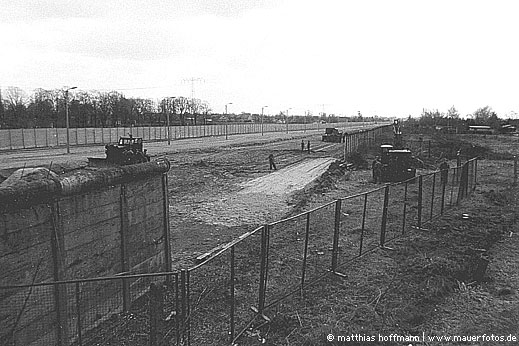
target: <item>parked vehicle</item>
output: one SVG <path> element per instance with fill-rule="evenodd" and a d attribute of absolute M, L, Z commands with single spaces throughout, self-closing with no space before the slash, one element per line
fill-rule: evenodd
<path fill-rule="evenodd" d="M 340 143 L 343 141 L 344 133 L 335 128 L 325 128 L 325 133 L 322 137 L 322 141 L 325 142 L 331 142 Z"/>
<path fill-rule="evenodd" d="M 127 137 L 120 137 L 118 142 L 115 144 L 109 144 L 105 146 L 106 158 L 88 158 L 90 164 L 94 166 L 113 165 L 129 165 L 151 161 L 149 155 L 148 156 L 145 149 L 143 152 L 143 145 L 142 138 L 130 135 Z"/>

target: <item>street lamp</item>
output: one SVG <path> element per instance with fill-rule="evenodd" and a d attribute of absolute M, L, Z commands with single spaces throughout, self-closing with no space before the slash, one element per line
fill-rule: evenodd
<path fill-rule="evenodd" d="M 66 120 L 66 140 L 67 138 L 66 144 L 67 154 L 71 153 L 70 152 L 70 144 L 69 125 L 69 118 L 68 99 L 68 94 L 69 90 L 72 90 L 78 88 L 76 87 L 70 87 L 64 91 L 65 93 L 65 100 Z"/>
<path fill-rule="evenodd" d="M 289 131 L 288 122 L 288 114 L 289 110 L 293 109 L 292 108 L 288 108 L 286 112 L 285 120 L 286 124 L 286 133 L 290 132 Z"/>
<path fill-rule="evenodd" d="M 263 137 L 264 132 L 263 128 L 264 120 L 264 108 L 266 108 L 269 106 L 264 106 L 262 107 L 261 120 L 261 133 Z"/>
<path fill-rule="evenodd" d="M 228 109 L 227 106 L 230 105 L 234 104 L 231 102 L 229 104 L 228 102 L 225 106 L 225 115 L 229 114 L 228 113 Z"/>
<path fill-rule="evenodd" d="M 225 112 L 226 118 L 227 118 L 228 110 L 227 106 L 233 104 L 232 102 L 225 104 Z M 228 128 L 227 119 L 226 120 L 225 129 L 226 139 L 228 139 Z"/>
<path fill-rule="evenodd" d="M 171 143 L 171 139 L 170 122 L 170 112 L 169 108 L 170 104 L 170 101 L 172 101 L 173 107 L 173 112 L 175 115 L 175 101 L 176 97 L 170 97 L 167 101 L 166 103 L 168 107 L 167 107 L 165 111 L 166 111 L 167 129 L 168 145 L 172 144 Z"/>

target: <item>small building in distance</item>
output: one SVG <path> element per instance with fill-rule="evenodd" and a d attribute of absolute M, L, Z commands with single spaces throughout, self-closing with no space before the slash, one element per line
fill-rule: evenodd
<path fill-rule="evenodd" d="M 468 133 L 473 134 L 493 134 L 493 130 L 490 126 L 482 125 L 470 125 L 468 129 Z"/>
<path fill-rule="evenodd" d="M 458 133 L 458 131 L 457 127 L 453 126 L 444 126 L 436 125 L 435 128 L 435 130 L 441 133 L 448 134 L 454 134 Z"/>
<path fill-rule="evenodd" d="M 517 131 L 516 126 L 509 124 L 505 124 L 500 127 L 499 132 L 504 134 L 507 133 L 515 133 Z"/>

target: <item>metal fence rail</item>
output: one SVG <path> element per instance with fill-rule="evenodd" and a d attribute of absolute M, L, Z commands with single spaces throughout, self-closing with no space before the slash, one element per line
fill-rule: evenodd
<path fill-rule="evenodd" d="M 45 344 L 49 340 L 58 345 L 114 345 L 126 342 L 135 345 L 215 345 L 230 344 L 260 325 L 269 321 L 268 314 L 278 304 L 290 295 L 304 295 L 307 287 L 327 275 L 347 276 L 343 271 L 346 264 L 377 249 L 387 247 L 392 240 L 404 236 L 412 227 L 421 228 L 469 196 L 474 191 L 477 181 L 477 159 L 471 159 L 462 165 L 448 170 L 448 180 L 441 179 L 441 171 L 422 175 L 397 184 L 389 184 L 357 195 L 345 197 L 289 218 L 265 225 L 243 235 L 227 245 L 207 260 L 188 270 L 167 273 L 145 274 L 0 287 L 0 295 L 11 297 L 9 305 L 0 307 L 3 314 L 10 317 L 2 319 L 4 327 L 0 334 L 0 344 L 7 345 Z M 49 318 L 42 321 L 26 321 L 30 314 L 24 309 L 30 299 L 41 301 L 39 308 L 47 310 Z M 30 330 L 48 330 L 49 336 L 36 340 Z M 60 328 L 55 328 L 55 321 L 61 318 L 67 322 Z M 57 291 L 63 301 L 53 301 Z M 125 295 L 130 298 L 131 303 L 125 303 Z"/>

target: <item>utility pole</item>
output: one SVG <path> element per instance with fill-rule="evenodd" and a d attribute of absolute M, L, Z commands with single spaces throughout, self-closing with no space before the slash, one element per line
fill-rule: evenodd
<path fill-rule="evenodd" d="M 195 120 L 196 119 L 195 114 L 195 107 L 194 103 L 195 95 L 194 83 L 197 82 L 204 82 L 204 79 L 202 78 L 198 78 L 193 77 L 185 79 L 184 78 L 184 82 L 190 82 L 191 84 L 191 105 L 192 115 L 194 119 Z M 196 125 L 196 121 L 195 121 L 195 125 Z"/>
<path fill-rule="evenodd" d="M 228 139 L 228 119 L 227 119 L 226 120 L 225 127 L 225 131 L 226 139 Z M 226 118 L 227 118 L 228 112 L 228 107 L 227 109 L 228 105 L 234 104 L 232 102 L 225 104 L 225 112 Z"/>
<path fill-rule="evenodd" d="M 289 131 L 288 120 L 288 116 L 289 110 L 293 109 L 292 108 L 288 108 L 286 112 L 285 120 L 286 124 L 286 131 L 287 135 Z"/>
<path fill-rule="evenodd" d="M 170 109 L 169 109 L 172 102 L 173 109 L 173 113 L 175 113 L 175 97 L 171 97 L 167 99 L 166 115 L 167 117 L 167 129 L 168 145 L 172 144 L 171 143 L 171 139 L 170 122 Z"/>
<path fill-rule="evenodd" d="M 264 132 L 264 128 L 263 130 L 264 124 L 264 108 L 266 108 L 269 106 L 264 106 L 262 107 L 261 120 L 261 135 L 263 136 Z"/>
<path fill-rule="evenodd" d="M 71 153 L 70 152 L 70 143 L 69 124 L 69 118 L 68 99 L 68 94 L 69 90 L 72 90 L 78 88 L 76 87 L 70 87 L 72 88 L 67 88 L 65 91 L 65 101 L 66 121 L 66 146 L 67 154 Z"/>
<path fill-rule="evenodd" d="M 4 121 L 4 108 L 3 104 L 2 91 L 1 86 L 0 88 L 0 127 L 1 127 Z"/>

